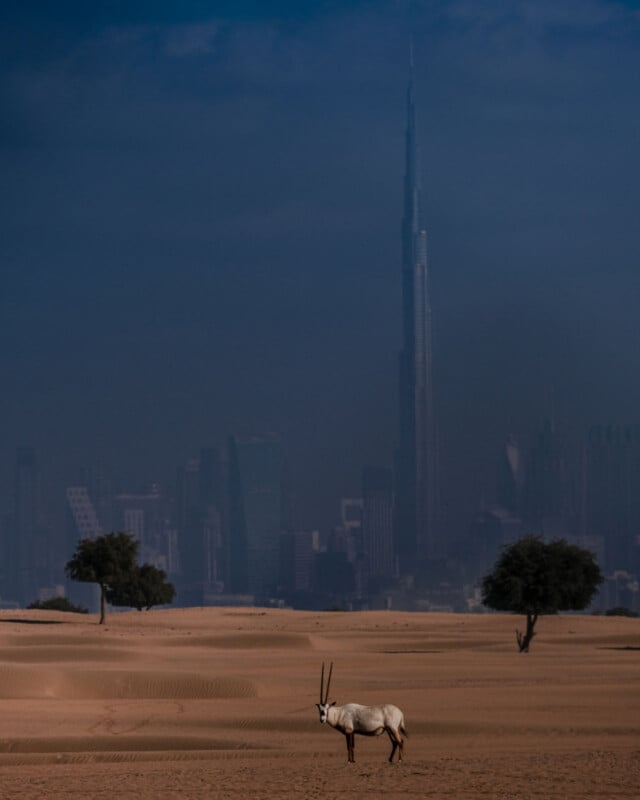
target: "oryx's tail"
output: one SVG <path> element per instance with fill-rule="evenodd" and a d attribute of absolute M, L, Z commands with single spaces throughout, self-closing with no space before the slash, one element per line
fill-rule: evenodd
<path fill-rule="evenodd" d="M 403 722 L 400 726 L 400 732 L 407 738 L 409 738 L 409 736 L 408 732 L 405 727 Z"/>

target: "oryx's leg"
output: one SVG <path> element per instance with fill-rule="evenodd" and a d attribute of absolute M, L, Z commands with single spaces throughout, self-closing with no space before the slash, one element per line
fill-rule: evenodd
<path fill-rule="evenodd" d="M 389 762 L 392 763 L 395 752 L 399 747 L 398 756 L 398 761 L 402 761 L 402 755 L 403 741 L 399 733 L 391 729 L 387 729 L 387 732 L 390 739 L 392 745 L 392 749 L 391 753 L 389 757 Z"/>
<path fill-rule="evenodd" d="M 348 759 L 350 763 L 355 763 L 355 755 L 354 751 L 355 745 L 355 734 L 352 732 L 346 734 L 347 740 L 348 755 Z"/>

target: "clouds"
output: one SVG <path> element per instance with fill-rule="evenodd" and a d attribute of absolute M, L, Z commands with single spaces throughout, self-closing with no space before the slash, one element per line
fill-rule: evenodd
<path fill-rule="evenodd" d="M 170 31 L 166 41 L 167 54 L 178 58 L 193 55 L 203 55 L 212 53 L 215 48 L 216 40 L 220 30 L 220 24 L 214 21 L 205 23 L 174 26 Z"/>
<path fill-rule="evenodd" d="M 99 180 L 105 193 L 120 174 L 130 197 L 147 185 L 148 203 L 155 204 L 163 188 L 185 208 L 189 186 L 201 208 L 206 182 L 221 189 L 210 193 L 210 219 L 223 219 L 227 231 L 239 230 L 247 220 L 256 232 L 282 230 L 290 222 L 317 226 L 329 235 L 347 219 L 381 218 L 391 210 L 390 203 L 361 203 L 357 188 L 370 187 L 376 197 L 398 195 L 406 54 L 407 8 L 389 3 L 361 3 L 332 12 L 327 5 L 312 18 L 288 17 L 289 4 L 264 4 L 258 16 L 250 7 L 224 8 L 214 20 L 205 4 L 192 3 L 177 14 L 171 5 L 141 5 L 133 16 L 116 6 L 114 14 L 92 16 L 70 4 L 63 7 L 58 24 L 76 35 L 43 59 L 38 48 L 4 72 L 3 93 L 9 120 L 4 135 L 11 166 L 50 147 L 74 186 L 73 174 L 91 175 L 90 154 L 95 153 L 94 169 L 107 171 Z M 496 3 L 413 3 L 420 114 L 429 218 L 454 205 L 464 226 L 486 226 L 498 213 L 519 226 L 541 219 L 536 207 L 565 216 L 582 205 L 616 174 L 627 195 L 638 164 L 632 155 L 636 118 L 633 77 L 636 9 L 613 3 Z M 179 207 L 159 225 L 168 231 L 180 217 Z M 102 217 L 107 226 L 127 204 L 119 201 L 113 215 Z M 256 217 L 260 197 L 269 199 L 261 218 Z M 22 180 L 30 181 L 36 173 L 17 167 Z"/>
<path fill-rule="evenodd" d="M 516 0 L 512 3 L 501 0 L 489 0 L 481 4 L 466 0 L 452 0 L 451 2 L 437 4 L 441 13 L 452 22 L 457 22 L 472 28 L 485 30 L 524 27 L 530 36 L 553 32 L 561 29 L 568 32 L 591 31 L 603 34 L 616 27 L 621 31 L 637 24 L 640 18 L 637 2 L 612 2 L 608 0 L 561 0 L 554 2 L 543 0 L 534 3 L 529 0 Z M 421 5 L 427 16 L 436 4 L 427 2 Z"/>

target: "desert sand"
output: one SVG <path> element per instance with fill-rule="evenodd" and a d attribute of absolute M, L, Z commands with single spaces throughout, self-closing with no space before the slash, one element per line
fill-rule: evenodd
<path fill-rule="evenodd" d="M 113 613 L 101 627 L 94 616 L 32 611 L 0 612 L 0 799 L 7 800 L 74 798 L 188 798 L 502 798 L 507 799 L 640 798 L 640 619 L 560 615 L 542 618 L 530 654 L 517 654 L 514 631 L 523 620 L 506 615 L 464 615 L 381 612 L 352 613 L 210 608 Z M 331 700 L 372 704 L 391 702 L 404 709 L 409 735 L 402 764 L 387 764 L 390 747 L 388 737 L 356 738 L 356 764 L 348 764 L 344 737 L 317 720 L 321 661 L 335 661 Z"/>

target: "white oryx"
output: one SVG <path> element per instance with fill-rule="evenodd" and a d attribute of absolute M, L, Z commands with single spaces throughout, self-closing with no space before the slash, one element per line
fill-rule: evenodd
<path fill-rule="evenodd" d="M 386 731 L 392 744 L 392 750 L 388 760 L 391 764 L 395 752 L 398 748 L 398 761 L 402 761 L 403 743 L 402 733 L 407 738 L 407 732 L 404 726 L 404 716 L 402 711 L 394 705 L 388 704 L 376 706 L 366 706 L 354 703 L 339 706 L 328 702 L 333 663 L 331 662 L 326 688 L 324 691 L 324 663 L 322 664 L 320 694 L 320 703 L 316 704 L 320 714 L 320 722 L 328 724 L 345 735 L 347 746 L 349 762 L 355 762 L 354 751 L 354 742 L 355 734 L 370 736 L 377 736 Z"/>

